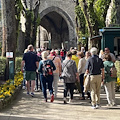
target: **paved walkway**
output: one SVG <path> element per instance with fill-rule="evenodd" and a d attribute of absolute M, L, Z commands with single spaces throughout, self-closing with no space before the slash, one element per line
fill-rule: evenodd
<path fill-rule="evenodd" d="M 116 98 L 118 106 L 117 107 L 107 108 L 106 105 L 107 104 L 106 97 L 103 90 L 101 90 L 101 106 L 103 106 L 99 109 L 92 109 L 90 105 L 90 101 L 88 100 L 83 100 L 85 101 L 79 100 L 79 94 L 74 94 L 74 102 L 70 104 L 63 104 L 63 98 L 62 100 L 63 94 L 63 83 L 61 82 L 60 81 L 59 86 L 58 98 L 52 103 L 49 102 L 47 103 L 44 102 L 42 92 L 35 92 L 35 97 L 33 98 L 30 96 L 26 95 L 26 91 L 25 90 L 21 90 L 21 91 L 16 99 L 16 101 L 15 99 L 11 105 L 10 105 L 5 109 L 1 111 L 0 112 L 0 120 L 120 120 L 120 92 L 118 93 L 116 93 Z"/>

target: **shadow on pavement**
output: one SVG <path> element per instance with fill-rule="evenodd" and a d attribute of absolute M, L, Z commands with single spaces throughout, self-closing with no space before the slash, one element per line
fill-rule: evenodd
<path fill-rule="evenodd" d="M 33 118 L 27 117 L 23 117 L 11 116 L 1 116 L 0 114 L 0 120 L 44 120 L 46 119 L 35 118 L 31 117 Z"/>

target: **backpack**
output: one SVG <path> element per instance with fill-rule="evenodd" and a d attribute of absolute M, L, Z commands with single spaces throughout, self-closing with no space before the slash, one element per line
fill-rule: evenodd
<path fill-rule="evenodd" d="M 52 75 L 53 75 L 53 68 L 51 64 L 50 65 L 50 60 L 46 60 L 48 61 L 43 61 L 43 75 L 47 77 L 47 76 Z M 56 58 L 54 57 L 52 61 Z"/>
<path fill-rule="evenodd" d="M 47 77 L 47 76 L 52 75 L 53 75 L 53 67 L 51 65 L 49 60 L 45 61 L 43 63 L 43 75 Z"/>
<path fill-rule="evenodd" d="M 107 73 L 113 78 L 117 78 L 117 68 L 116 70 L 115 65 L 114 65 L 111 67 L 106 66 L 108 67 Z M 108 72 L 108 70 L 109 70 L 109 71 Z"/>
<path fill-rule="evenodd" d="M 110 76 L 113 78 L 117 78 L 117 70 L 114 65 L 110 68 Z"/>

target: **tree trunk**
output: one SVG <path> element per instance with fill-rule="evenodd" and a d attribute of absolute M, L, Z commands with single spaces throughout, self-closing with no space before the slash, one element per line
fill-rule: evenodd
<path fill-rule="evenodd" d="M 83 2 L 83 10 L 86 20 L 86 21 L 88 25 L 88 30 L 91 38 L 94 34 L 93 33 L 93 28 L 91 24 L 88 12 L 88 7 L 86 1 L 87 0 L 83 0 L 82 4 Z"/>
<path fill-rule="evenodd" d="M 34 46 L 35 44 L 37 33 L 37 29 L 38 25 L 37 20 L 39 16 L 39 12 L 40 0 L 38 0 L 38 4 L 36 6 L 34 10 L 34 16 L 33 27 L 32 38 L 32 42 L 31 42 Z"/>
<path fill-rule="evenodd" d="M 32 22 L 31 21 L 31 17 L 29 15 L 26 19 L 26 23 L 25 24 L 26 28 L 25 35 L 25 47 L 26 49 L 28 45 L 31 44 L 31 26 Z"/>
<path fill-rule="evenodd" d="M 5 20 L 6 20 L 6 12 L 5 11 L 6 5 L 4 0 L 1 0 L 1 4 L 2 10 L 1 8 L 2 21 L 2 56 L 5 56 L 6 52 L 6 38 L 7 40 L 6 35 L 7 28 Z"/>
<path fill-rule="evenodd" d="M 15 1 L 13 0 L 2 0 L 2 4 L 3 8 L 2 13 L 4 15 L 3 20 L 4 20 L 3 25 L 3 31 L 4 29 L 3 33 L 4 37 L 3 38 L 3 43 L 5 47 L 6 45 L 6 50 L 4 47 L 4 52 L 2 52 L 2 56 L 3 54 L 4 56 L 5 52 L 13 52 L 13 59 L 11 60 L 15 61 L 15 57 L 16 45 L 16 28 L 15 13 Z M 9 71 L 9 59 L 7 59 L 7 78 L 5 79 L 8 79 Z"/>

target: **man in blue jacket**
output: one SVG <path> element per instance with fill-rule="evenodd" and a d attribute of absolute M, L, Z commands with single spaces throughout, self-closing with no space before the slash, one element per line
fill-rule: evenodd
<path fill-rule="evenodd" d="M 90 51 L 92 56 L 90 56 L 92 57 L 88 59 L 86 67 L 86 72 L 90 74 L 90 85 L 91 97 L 92 103 L 91 101 L 92 105 L 93 110 L 94 109 L 99 107 L 100 103 L 100 91 L 102 79 L 104 79 L 104 67 L 102 59 L 99 58 L 97 54 L 97 48 L 93 47 Z M 102 72 L 102 77 L 101 75 Z"/>

